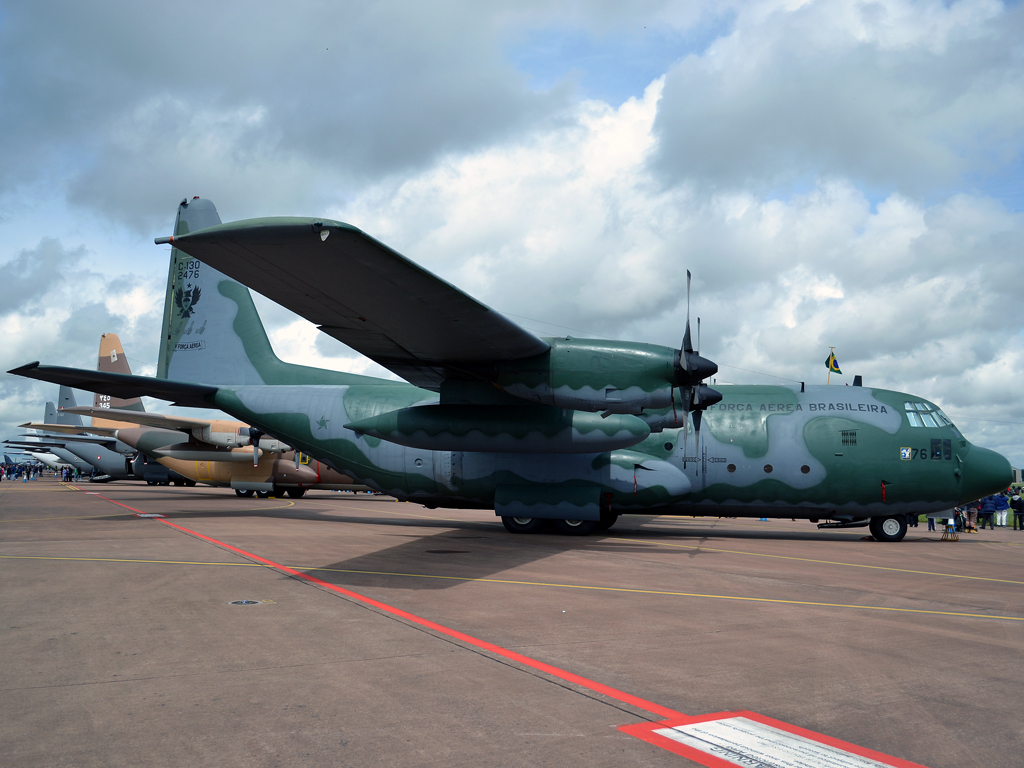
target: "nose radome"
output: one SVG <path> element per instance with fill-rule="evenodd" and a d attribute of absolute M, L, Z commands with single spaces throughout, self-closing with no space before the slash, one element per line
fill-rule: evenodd
<path fill-rule="evenodd" d="M 994 451 L 976 446 L 972 446 L 964 461 L 962 479 L 963 501 L 971 501 L 1006 489 L 1012 481 L 1012 470 L 1009 461 L 1000 454 Z"/>

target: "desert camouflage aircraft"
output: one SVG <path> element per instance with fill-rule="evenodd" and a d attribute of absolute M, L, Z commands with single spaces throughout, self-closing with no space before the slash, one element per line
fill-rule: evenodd
<path fill-rule="evenodd" d="M 433 506 L 494 509 L 510 532 L 533 532 L 551 521 L 562 534 L 584 534 L 611 526 L 621 513 L 802 518 L 837 526 L 868 526 L 876 539 L 894 541 L 904 538 L 908 515 L 941 510 L 1007 487 L 1010 464 L 998 453 L 970 444 L 936 405 L 916 396 L 860 386 L 720 386 L 717 392 L 703 383 L 718 367 L 693 350 L 688 320 L 682 348 L 605 340 L 537 337 L 352 226 L 324 219 L 272 218 L 221 224 L 212 202 L 195 198 L 180 204 L 173 237 L 157 239 L 173 245 L 157 380 L 30 364 L 11 372 L 120 396 L 147 394 L 184 405 L 217 407 L 385 493 Z M 320 329 L 403 377 L 404 383 L 285 364 L 275 356 L 246 289 L 222 273 L 232 276 L 318 325 Z"/>

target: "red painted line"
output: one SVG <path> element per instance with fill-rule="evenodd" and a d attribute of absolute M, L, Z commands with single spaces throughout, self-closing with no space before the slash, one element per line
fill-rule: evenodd
<path fill-rule="evenodd" d="M 738 717 L 742 717 L 812 741 L 849 752 L 895 768 L 927 768 L 919 764 L 882 753 L 749 711 L 733 711 L 671 719 L 657 723 L 640 723 L 622 726 L 617 729 L 654 745 L 685 757 L 709 768 L 735 768 L 735 763 L 714 756 L 695 748 L 670 739 L 654 732 L 661 729 Z"/>
<path fill-rule="evenodd" d="M 594 681 L 445 626 L 331 583 L 184 527 L 165 519 L 151 518 L 158 522 L 278 570 L 289 575 L 332 591 L 392 615 L 523 665 L 659 716 L 670 718 L 687 717 L 683 713 L 673 710 Z M 140 514 L 147 514 L 142 511 L 101 495 L 95 497 Z"/>

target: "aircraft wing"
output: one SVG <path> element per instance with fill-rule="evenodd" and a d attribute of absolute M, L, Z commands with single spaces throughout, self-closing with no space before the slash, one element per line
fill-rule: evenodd
<path fill-rule="evenodd" d="M 102 445 L 109 448 L 113 449 L 117 442 L 116 437 L 106 436 L 74 434 L 72 435 L 46 435 L 40 436 L 43 440 L 50 441 L 55 445 L 62 446 L 72 442 Z M 31 435 L 20 435 L 21 438 L 34 437 Z"/>
<path fill-rule="evenodd" d="M 50 438 L 41 438 L 36 440 L 29 440 L 9 439 L 4 441 L 5 444 L 28 450 L 36 449 L 46 451 L 53 447 L 63 447 L 65 443 L 62 439 Z"/>
<path fill-rule="evenodd" d="M 321 330 L 420 387 L 437 390 L 444 379 L 493 363 L 531 357 L 548 351 L 549 345 L 507 318 L 354 227 L 337 221 L 296 218 L 263 218 L 215 226 L 171 238 L 157 238 L 158 244 L 167 242 L 315 323 Z"/>
<path fill-rule="evenodd" d="M 80 426 L 61 424 L 52 424 L 33 422 L 30 422 L 19 425 L 20 428 L 34 429 L 51 432 L 62 433 L 70 435 L 82 435 L 87 437 L 91 434 L 109 437 L 114 437 L 117 430 L 114 428 L 85 428 Z"/>
<path fill-rule="evenodd" d="M 127 422 L 173 430 L 189 430 L 200 429 L 211 426 L 211 422 L 207 420 L 181 417 L 174 417 L 161 414 L 120 409 L 99 408 L 91 406 L 78 406 L 63 409 L 67 412 L 117 421 Z"/>
<path fill-rule="evenodd" d="M 38 361 L 10 370 L 8 373 L 126 399 L 142 396 L 147 396 L 170 401 L 177 405 L 188 407 L 215 408 L 207 398 L 215 394 L 218 388 L 214 386 L 139 376 L 57 366 L 40 365 Z"/>

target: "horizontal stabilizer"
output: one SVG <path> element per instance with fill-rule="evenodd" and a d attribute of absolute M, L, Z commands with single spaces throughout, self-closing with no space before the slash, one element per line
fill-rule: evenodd
<path fill-rule="evenodd" d="M 48 382 L 67 385 L 75 388 L 126 399 L 142 396 L 148 396 L 168 401 L 184 407 L 213 408 L 211 400 L 218 388 L 214 386 L 146 377 L 57 366 L 41 365 L 38 361 L 11 370 L 7 373 Z"/>

